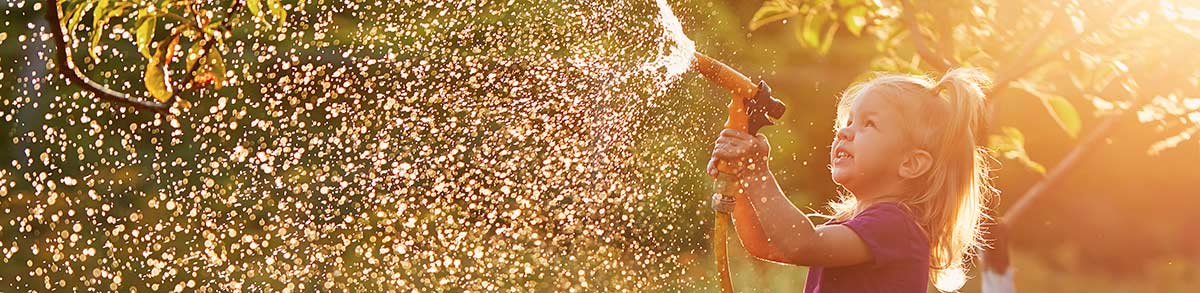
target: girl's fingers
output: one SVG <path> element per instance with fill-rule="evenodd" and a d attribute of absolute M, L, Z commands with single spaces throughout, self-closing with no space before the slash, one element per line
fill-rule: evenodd
<path fill-rule="evenodd" d="M 722 138 L 735 139 L 739 138 L 738 133 L 740 131 L 738 131 L 731 129 L 725 128 L 727 129 L 722 130 L 718 138 Z"/>
<path fill-rule="evenodd" d="M 715 178 L 719 173 L 718 165 L 720 160 L 731 161 L 736 161 L 740 160 L 749 153 L 754 146 L 758 143 L 757 141 L 761 137 L 751 135 L 742 131 L 727 128 L 722 130 L 719 136 L 714 143 L 714 148 L 712 152 L 712 156 L 706 167 L 706 171 L 710 176 Z"/>
<path fill-rule="evenodd" d="M 713 157 L 722 160 L 728 160 L 732 161 L 737 159 L 737 155 L 730 150 L 726 148 L 718 148 L 713 151 Z"/>
<path fill-rule="evenodd" d="M 722 148 L 715 148 L 712 153 L 712 157 L 716 159 L 727 159 L 726 154 L 729 153 Z"/>
<path fill-rule="evenodd" d="M 743 140 L 748 140 L 754 138 L 754 137 L 743 131 L 727 128 L 721 131 L 721 137 L 730 137 Z"/>
<path fill-rule="evenodd" d="M 714 149 L 721 149 L 730 148 L 736 145 L 736 142 L 726 140 L 722 140 L 720 141 L 719 141 L 715 144 Z"/>
<path fill-rule="evenodd" d="M 751 152 L 753 147 L 755 146 L 754 142 L 742 141 L 725 141 L 727 142 L 718 143 L 714 148 L 714 152 L 719 151 L 730 156 L 729 158 L 732 159 L 738 157 L 744 156 Z"/>
<path fill-rule="evenodd" d="M 715 157 L 711 158 L 707 165 L 706 171 L 709 176 L 715 179 L 718 175 L 718 171 L 717 166 L 718 159 Z"/>
<path fill-rule="evenodd" d="M 751 141 L 742 139 L 734 137 L 726 137 L 724 136 L 717 139 L 715 143 L 716 146 L 724 145 L 735 146 L 743 146 L 753 142 Z"/>

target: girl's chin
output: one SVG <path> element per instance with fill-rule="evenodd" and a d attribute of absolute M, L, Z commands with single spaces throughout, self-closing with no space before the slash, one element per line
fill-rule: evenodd
<path fill-rule="evenodd" d="M 852 181 L 853 177 L 851 173 L 847 170 L 841 170 L 834 168 L 831 173 L 831 176 L 834 182 L 840 185 L 846 185 Z"/>

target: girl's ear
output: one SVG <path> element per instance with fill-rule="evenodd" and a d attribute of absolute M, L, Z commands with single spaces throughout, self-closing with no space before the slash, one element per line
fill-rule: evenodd
<path fill-rule="evenodd" d="M 932 165 L 933 161 L 932 155 L 925 150 L 915 149 L 904 156 L 904 158 L 900 164 L 898 172 L 901 177 L 905 179 L 914 179 L 919 177 L 928 172 Z"/>

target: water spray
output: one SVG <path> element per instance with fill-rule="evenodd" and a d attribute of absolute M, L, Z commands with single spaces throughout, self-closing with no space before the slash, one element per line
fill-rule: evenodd
<path fill-rule="evenodd" d="M 725 128 L 735 129 L 754 135 L 764 126 L 773 125 L 773 121 L 781 117 L 786 107 L 782 102 L 772 96 L 770 87 L 762 80 L 756 84 L 749 78 L 728 66 L 716 60 L 696 52 L 691 67 L 711 82 L 728 90 L 731 94 L 731 101 L 728 107 L 728 119 L 725 124 Z M 733 291 L 728 264 L 727 247 L 727 227 L 730 220 L 729 211 L 716 211 L 713 239 L 713 247 L 717 262 L 718 274 L 721 284 L 721 291 L 727 293 Z M 735 174 L 738 167 L 732 162 L 720 161 L 718 165 L 719 174 L 714 184 L 715 190 L 723 201 L 731 201 L 737 197 L 743 196 L 744 191 L 741 187 L 741 182 Z"/>

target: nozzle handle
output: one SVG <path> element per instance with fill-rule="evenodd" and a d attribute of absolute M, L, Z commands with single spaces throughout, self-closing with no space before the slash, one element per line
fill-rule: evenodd
<path fill-rule="evenodd" d="M 762 127 L 769 125 L 774 125 L 773 121 L 780 118 L 786 110 L 786 105 L 781 101 L 773 97 L 771 89 L 765 81 L 759 81 L 757 90 L 753 96 L 747 98 L 746 103 L 748 118 L 747 132 L 752 135 L 757 133 Z"/>

